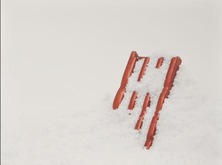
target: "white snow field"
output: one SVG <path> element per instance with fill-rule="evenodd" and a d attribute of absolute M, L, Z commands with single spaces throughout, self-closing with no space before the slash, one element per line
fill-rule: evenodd
<path fill-rule="evenodd" d="M 1 165 L 8 165 L 169 165 L 222 165 L 222 159 L 222 82 L 221 71 L 222 51 L 221 47 L 222 39 L 222 2 L 217 0 L 165 0 L 161 1 L 151 0 L 56 0 L 2 0 L 2 25 L 1 76 L 2 80 L 1 109 Z M 149 151 L 143 148 L 150 121 L 155 108 L 155 103 L 165 77 L 167 62 L 163 64 L 162 69 L 158 70 L 150 67 L 140 84 L 136 83 L 132 76 L 127 87 L 128 94 L 135 88 L 140 91 L 140 98 L 130 116 L 127 108 L 128 100 L 127 94 L 118 110 L 112 111 L 112 103 L 121 81 L 122 75 L 131 51 L 135 51 L 141 56 L 152 56 L 151 66 L 158 57 L 181 56 L 182 62 L 169 97 L 165 102 L 158 121 L 157 132 L 152 146 Z M 147 111 L 141 132 L 134 130 L 136 121 L 141 110 L 144 92 L 152 92 L 153 99 Z"/>
<path fill-rule="evenodd" d="M 193 80 L 188 78 L 189 74 L 182 64 L 177 75 L 169 99 L 166 99 L 164 106 L 161 112 L 156 134 L 153 145 L 149 151 L 143 148 L 149 124 L 155 108 L 155 104 L 157 100 L 151 100 L 151 105 L 145 117 L 143 127 L 140 133 L 134 129 L 141 107 L 142 102 L 137 101 L 135 108 L 130 115 L 127 110 L 128 102 L 124 103 L 124 99 L 119 109 L 115 111 L 112 110 L 112 104 L 114 96 L 108 95 L 97 106 L 86 109 L 80 109 L 71 112 L 67 111 L 58 115 L 47 113 L 37 114 L 31 118 L 21 115 L 19 120 L 20 126 L 15 126 L 12 132 L 3 129 L 4 133 L 2 137 L 3 144 L 2 153 L 2 162 L 4 165 L 19 164 L 46 165 L 51 164 L 55 165 L 72 164 L 90 165 L 93 164 L 133 164 L 147 164 L 156 165 L 167 164 L 194 165 L 199 164 L 204 165 L 221 163 L 222 140 L 222 128 L 221 124 L 222 118 L 222 113 L 221 111 L 222 103 L 221 99 L 214 99 L 209 96 L 205 96 L 201 94 Z M 167 69 L 166 61 L 160 69 L 152 69 L 148 67 L 147 73 L 142 80 L 147 79 L 157 82 L 146 86 L 140 87 L 140 92 L 146 91 L 147 86 L 152 96 L 158 95 L 164 80 L 163 76 Z M 129 85 L 135 83 L 136 71 L 129 80 Z M 151 57 L 150 66 L 152 65 L 152 59 L 156 59 Z M 156 88 L 156 91 L 151 90 Z"/>

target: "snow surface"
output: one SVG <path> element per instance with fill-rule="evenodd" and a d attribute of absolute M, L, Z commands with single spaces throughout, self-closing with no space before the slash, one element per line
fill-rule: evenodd
<path fill-rule="evenodd" d="M 23 126 L 16 131 L 4 133 L 2 138 L 3 142 L 2 157 L 2 163 L 5 165 L 17 164 L 26 165 L 24 164 L 41 165 L 52 164 L 56 165 L 67 164 L 79 164 L 83 165 L 100 164 L 127 164 L 131 165 L 140 164 L 149 164 L 153 165 L 168 164 L 174 165 L 197 164 L 205 165 L 212 164 L 221 164 L 222 143 L 220 139 L 222 138 L 222 130 L 221 123 L 222 117 L 221 113 L 222 101 L 214 99 L 208 96 L 204 96 L 200 94 L 194 82 L 188 78 L 188 74 L 182 64 L 174 83 L 169 99 L 167 99 L 161 112 L 156 136 L 152 147 L 149 151 L 143 148 L 147 131 L 147 120 L 144 120 L 144 126 L 141 133 L 134 130 L 135 123 L 138 116 L 137 107 L 130 116 L 127 109 L 120 108 L 114 112 L 112 109 L 113 96 L 107 95 L 101 103 L 93 108 L 82 111 L 75 111 L 61 115 L 52 115 L 43 116 L 37 120 L 31 119 L 24 121 Z M 152 72 L 149 67 L 150 74 L 162 71 L 156 69 Z M 152 115 L 147 112 L 146 117 Z M 152 111 L 152 105 L 148 111 Z"/>
<path fill-rule="evenodd" d="M 166 0 L 162 1 L 150 0 L 93 0 L 32 0 L 2 0 L 1 31 L 2 78 L 1 117 L 2 148 L 1 157 L 3 165 L 71 165 L 75 164 L 84 165 L 134 164 L 145 165 L 179 165 L 195 165 L 222 164 L 221 128 L 222 104 L 221 98 L 222 82 L 221 71 L 222 51 L 221 47 L 222 39 L 222 2 L 217 0 Z M 181 57 L 183 61 L 180 71 L 177 76 L 170 98 L 166 102 L 160 116 L 157 133 L 152 149 L 148 151 L 143 148 L 148 125 L 144 124 L 144 129 L 139 133 L 133 129 L 135 125 L 135 120 L 138 116 L 135 110 L 130 116 L 127 110 L 112 111 L 112 102 L 119 85 L 129 55 L 134 49 L 139 55 L 146 56 L 158 52 L 159 56 L 170 54 Z M 149 123 L 149 116 L 153 109 L 149 109 L 144 122 Z"/>

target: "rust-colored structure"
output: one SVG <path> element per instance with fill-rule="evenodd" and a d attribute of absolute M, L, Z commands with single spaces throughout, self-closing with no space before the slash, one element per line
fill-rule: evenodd
<path fill-rule="evenodd" d="M 180 57 L 177 56 L 172 58 L 166 75 L 163 88 L 161 93 L 160 94 L 154 115 L 150 124 L 145 144 L 144 143 L 145 148 L 149 149 L 151 146 L 153 142 L 157 127 L 157 123 L 159 119 L 159 113 L 163 106 L 165 98 L 167 98 L 173 85 L 174 80 L 177 72 L 182 61 Z M 126 88 L 127 83 L 129 78 L 133 72 L 136 62 L 143 59 L 144 61 L 139 74 L 137 81 L 141 81 L 142 78 L 146 71 L 148 63 L 149 63 L 150 59 L 149 57 L 139 57 L 137 53 L 134 50 L 131 54 L 124 72 L 122 79 L 121 84 L 116 94 L 113 104 L 113 108 L 114 110 L 118 109 L 118 108 L 122 101 L 124 97 L 124 95 Z M 144 118 L 147 110 L 150 105 L 150 101 L 152 96 L 151 97 L 148 90 L 144 100 L 141 112 L 135 125 L 135 130 L 140 130 L 142 127 Z M 129 110 L 133 110 L 134 108 L 137 96 L 137 92 L 133 91 L 128 107 Z M 164 57 L 160 57 L 157 61 L 156 63 L 156 67 L 157 69 L 161 68 L 161 67 L 164 62 Z"/>
<path fill-rule="evenodd" d="M 128 81 L 128 79 L 132 73 L 135 66 L 136 61 L 139 59 L 139 58 L 136 52 L 134 50 L 131 54 L 126 67 L 122 78 L 121 84 L 118 90 L 113 103 L 113 108 L 114 110 L 118 108 L 124 96 L 125 88 L 126 90 L 126 85 Z"/>

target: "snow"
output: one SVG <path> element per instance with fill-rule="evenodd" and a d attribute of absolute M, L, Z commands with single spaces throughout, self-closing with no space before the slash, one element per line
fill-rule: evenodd
<path fill-rule="evenodd" d="M 141 164 L 173 164 L 200 164 L 204 165 L 211 164 L 221 164 L 221 151 L 222 145 L 221 141 L 222 129 L 220 122 L 222 120 L 221 109 L 222 101 L 206 96 L 200 94 L 194 82 L 188 78 L 188 74 L 182 65 L 174 83 L 169 99 L 167 99 L 161 112 L 157 131 L 152 148 L 149 151 L 143 148 L 148 127 L 148 120 L 144 120 L 144 126 L 141 133 L 137 132 L 134 128 L 138 114 L 142 108 L 139 105 L 133 110 L 131 115 L 128 114 L 127 108 L 114 111 L 112 109 L 113 96 L 109 95 L 100 103 L 93 108 L 81 111 L 75 111 L 56 116 L 52 114 L 36 119 L 24 118 L 22 125 L 23 126 L 12 132 L 8 132 L 3 134 L 2 164 L 12 164 L 56 164 L 81 164 L 85 165 L 92 164 L 135 164 L 139 162 Z M 152 71 L 148 66 L 147 74 L 151 75 Z M 147 113 L 145 119 L 153 114 Z M 148 112 L 155 108 L 151 106 L 148 110 Z M 162 71 L 156 69 L 153 73 Z M 164 66 L 162 70 L 166 70 Z M 159 80 L 162 79 L 160 75 Z"/>
<path fill-rule="evenodd" d="M 69 165 L 74 164 L 87 165 L 122 164 L 133 165 L 137 164 L 144 165 L 172 165 L 176 164 L 185 165 L 195 165 L 222 164 L 222 141 L 221 111 L 222 103 L 221 92 L 222 86 L 221 71 L 222 11 L 222 3 L 215 0 L 192 0 L 180 1 L 168 0 L 161 2 L 151 0 L 141 1 L 118 1 L 60 0 L 41 0 L 37 1 L 21 0 L 2 1 L 2 80 L 1 131 L 2 135 L 1 164 L 6 165 Z M 140 133 L 133 129 L 137 119 L 141 104 L 136 103 L 135 111 L 130 115 L 125 106 L 116 111 L 112 111 L 112 103 L 116 92 L 120 84 L 122 74 L 131 51 L 136 50 L 139 55 L 157 58 L 168 54 L 181 57 L 183 61 L 174 83 L 170 96 L 166 101 L 160 115 L 157 132 L 152 148 L 148 150 L 143 148 L 150 119 L 154 110 L 155 97 L 151 98 L 153 103 L 146 114 L 143 127 Z M 155 96 L 159 94 L 164 70 L 152 70 L 151 64 L 149 70 L 140 83 L 136 83 L 134 87 L 140 89 L 141 101 L 144 87 Z M 150 80 L 161 79 L 160 83 L 154 84 Z"/>

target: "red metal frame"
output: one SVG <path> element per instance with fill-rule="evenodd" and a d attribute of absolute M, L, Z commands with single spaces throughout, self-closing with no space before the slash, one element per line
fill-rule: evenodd
<path fill-rule="evenodd" d="M 147 134 L 147 138 L 145 143 L 144 146 L 148 149 L 150 148 L 153 142 L 156 131 L 157 123 L 159 119 L 159 113 L 163 106 L 165 98 L 167 98 L 173 85 L 177 70 L 179 69 L 179 65 L 181 64 L 182 60 L 178 57 L 173 57 L 171 60 L 165 80 L 163 89 L 159 97 L 155 112 L 153 117 Z M 126 87 L 128 80 L 132 73 L 136 63 L 136 61 L 143 59 L 144 59 L 144 61 L 140 72 L 137 81 L 141 81 L 143 76 L 145 73 L 147 67 L 146 67 L 150 60 L 150 58 L 148 57 L 139 57 L 137 53 L 134 50 L 131 54 L 124 72 L 122 79 L 121 84 L 118 90 L 113 103 L 113 108 L 114 110 L 118 108 L 123 99 L 126 88 Z M 147 108 L 150 104 L 150 97 L 151 97 L 149 93 L 147 93 L 143 103 L 143 106 L 140 115 L 136 124 L 135 127 L 136 131 L 141 129 Z M 129 110 L 133 110 L 136 100 L 137 96 L 137 92 L 133 91 L 128 107 Z M 164 60 L 164 59 L 165 58 L 161 57 L 157 60 L 156 68 L 160 68 L 161 67 Z"/>
<path fill-rule="evenodd" d="M 167 74 L 165 79 L 164 86 L 164 87 L 160 95 L 157 105 L 156 110 L 151 122 L 148 132 L 146 141 L 144 145 L 148 150 L 151 146 L 153 142 L 154 137 L 156 130 L 157 122 L 159 118 L 159 111 L 162 109 L 165 98 L 167 98 L 173 85 L 173 82 L 176 75 L 177 70 L 179 69 L 179 65 L 181 64 L 182 60 L 181 61 L 180 57 L 176 57 L 172 58 Z"/>

